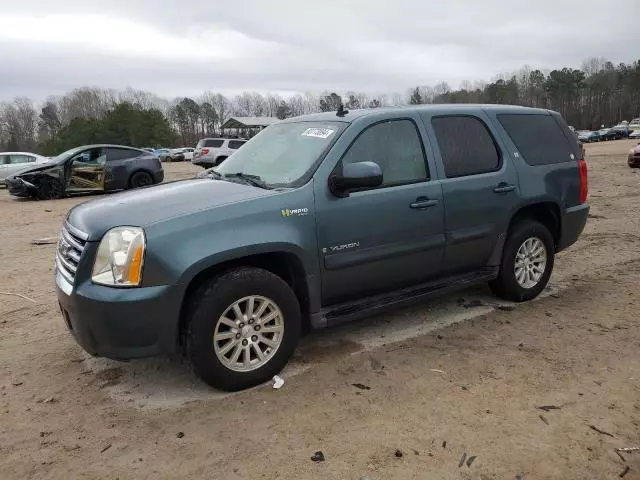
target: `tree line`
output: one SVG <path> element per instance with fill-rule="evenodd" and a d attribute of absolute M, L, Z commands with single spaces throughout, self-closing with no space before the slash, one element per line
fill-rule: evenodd
<path fill-rule="evenodd" d="M 342 104 L 348 109 L 439 103 L 470 103 L 511 104 L 551 109 L 560 112 L 570 124 L 579 129 L 595 129 L 640 116 L 640 60 L 616 65 L 602 58 L 589 58 L 579 70 L 569 67 L 547 71 L 526 66 L 514 73 L 498 75 L 492 82 L 463 82 L 455 91 L 445 81 L 433 86 L 415 86 L 402 93 L 374 95 L 349 90 L 342 95 L 328 91 L 321 94 L 304 93 L 285 98 L 278 95 L 247 92 L 231 97 L 209 91 L 196 98 L 183 97 L 169 100 L 147 92 L 130 88 L 124 91 L 85 87 L 75 89 L 61 96 L 50 96 L 38 109 L 28 97 L 17 97 L 13 101 L 0 103 L 0 151 L 31 151 L 51 155 L 79 145 L 93 143 L 114 143 L 145 147 L 193 146 L 200 138 L 219 135 L 224 121 L 237 116 L 263 116 L 284 118 L 322 111 L 334 111 Z"/>

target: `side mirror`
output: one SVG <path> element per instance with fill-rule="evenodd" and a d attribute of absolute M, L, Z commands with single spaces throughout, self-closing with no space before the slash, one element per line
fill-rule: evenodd
<path fill-rule="evenodd" d="M 374 162 L 359 162 L 350 164 L 343 166 L 341 174 L 332 175 L 329 180 L 329 185 L 331 190 L 336 196 L 343 197 L 348 196 L 349 192 L 358 189 L 379 187 L 383 182 L 383 175 L 380 166 Z"/>

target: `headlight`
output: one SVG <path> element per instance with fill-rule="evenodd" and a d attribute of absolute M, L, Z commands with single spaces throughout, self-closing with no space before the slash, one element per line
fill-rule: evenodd
<path fill-rule="evenodd" d="M 137 286 L 141 283 L 141 279 L 145 249 L 145 238 L 143 230 L 137 227 L 118 227 L 112 229 L 105 234 L 99 246 L 95 260 L 92 275 L 92 282 L 100 284 L 114 286 Z"/>

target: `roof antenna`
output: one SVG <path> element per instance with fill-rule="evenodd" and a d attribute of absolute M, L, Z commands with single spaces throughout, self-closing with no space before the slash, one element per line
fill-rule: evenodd
<path fill-rule="evenodd" d="M 348 115 L 349 111 L 345 109 L 343 104 L 341 103 L 338 108 L 337 111 L 336 115 L 339 117 L 344 117 L 347 113 Z"/>

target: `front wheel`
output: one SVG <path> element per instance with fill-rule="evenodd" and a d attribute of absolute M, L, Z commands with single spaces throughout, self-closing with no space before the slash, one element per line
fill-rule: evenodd
<path fill-rule="evenodd" d="M 45 200 L 58 199 L 63 197 L 63 193 L 62 184 L 57 179 L 53 178 L 43 178 L 38 182 L 37 191 L 37 198 L 41 200 Z"/>
<path fill-rule="evenodd" d="M 266 382 L 283 368 L 295 350 L 301 332 L 301 316 L 299 303 L 293 291 L 281 278 L 265 270 L 254 268 L 239 268 L 212 279 L 195 292 L 191 300 L 187 332 L 187 351 L 197 375 L 208 384 L 216 388 L 229 391 L 241 390 Z"/>
<path fill-rule="evenodd" d="M 554 263 L 555 251 L 554 241 L 548 229 L 538 222 L 531 220 L 526 220 L 517 223 L 511 230 L 505 244 L 499 275 L 490 285 L 494 293 L 501 298 L 516 302 L 523 302 L 537 297 L 545 288 L 551 275 Z"/>

